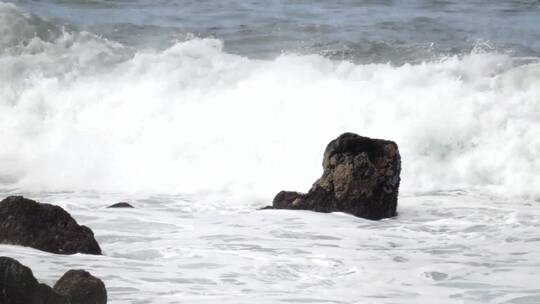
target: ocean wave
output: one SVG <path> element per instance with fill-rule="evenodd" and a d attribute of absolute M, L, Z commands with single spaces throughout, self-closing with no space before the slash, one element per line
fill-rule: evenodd
<path fill-rule="evenodd" d="M 151 192 L 218 193 L 220 199 L 267 201 L 280 189 L 306 189 L 321 172 L 322 153 L 327 142 L 344 131 L 394 140 L 399 144 L 403 161 L 402 190 L 409 193 L 460 188 L 477 190 L 505 196 L 540 198 L 540 65 L 537 58 L 518 58 L 492 51 L 477 51 L 416 64 L 357 64 L 329 59 L 319 55 L 283 54 L 271 60 L 256 60 L 224 52 L 222 40 L 196 38 L 178 42 L 164 50 L 136 50 L 89 33 L 70 30 L 44 21 L 10 4 L 0 3 L 0 85 L 0 168 L 0 181 L 4 186 L 32 190 L 86 190 L 132 192 Z"/>

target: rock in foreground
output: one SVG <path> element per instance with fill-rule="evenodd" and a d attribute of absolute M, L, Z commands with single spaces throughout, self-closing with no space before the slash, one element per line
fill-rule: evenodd
<path fill-rule="evenodd" d="M 30 269 L 12 258 L 4 257 L 0 257 L 0 303 L 5 304 L 68 304 L 67 299 L 57 294 L 47 285 L 38 283 Z"/>
<path fill-rule="evenodd" d="M 38 283 L 31 270 L 14 259 L 7 257 L 0 257 L 0 304 L 107 304 L 107 295 L 104 283 L 87 272 L 82 270 L 69 270 L 55 285 L 54 289 L 44 284 Z"/>
<path fill-rule="evenodd" d="M 48 204 L 44 204 L 19 196 L 10 196 L 0 202 L 0 243 L 26 246 L 53 253 L 62 254 L 87 253 L 88 254 L 101 254 L 101 250 L 92 232 L 88 227 L 79 225 L 67 212 L 60 207 Z"/>
<path fill-rule="evenodd" d="M 307 194 L 287 191 L 282 191 L 275 196 L 272 209 L 289 209 L 310 210 L 320 212 L 345 212 L 359 217 L 374 220 L 396 216 L 398 192 L 400 181 L 401 162 L 397 144 L 391 141 L 367 138 L 351 133 L 345 133 L 329 143 L 324 153 L 323 164 L 323 175 L 313 185 Z"/>
<path fill-rule="evenodd" d="M 55 284 L 54 289 L 58 294 L 65 296 L 69 299 L 71 303 L 84 304 L 101 304 L 107 302 L 107 294 L 104 283 L 99 279 L 93 276 L 89 273 L 83 270 L 70 270 L 65 273 L 59 281 Z"/>

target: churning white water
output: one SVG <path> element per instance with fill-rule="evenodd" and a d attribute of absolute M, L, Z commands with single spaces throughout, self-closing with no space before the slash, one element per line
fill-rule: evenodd
<path fill-rule="evenodd" d="M 178 41 L 163 49 L 133 47 L 43 20 L 11 4 L 0 3 L 0 187 L 2 196 L 21 194 L 65 207 L 79 222 L 92 228 L 106 256 L 57 256 L 22 247 L 0 245 L 0 254 L 15 257 L 33 269 L 37 278 L 50 284 L 69 268 L 85 268 L 105 280 L 111 303 L 501 303 L 540 303 L 540 235 L 540 63 L 537 57 L 520 57 L 479 47 L 470 52 L 422 62 L 399 65 L 380 63 L 361 64 L 313 55 L 286 53 L 271 59 L 255 59 L 226 52 L 220 39 L 194 37 Z M 282 189 L 306 191 L 321 172 L 322 153 L 327 142 L 346 131 L 397 141 L 402 157 L 402 185 L 397 218 L 373 222 L 341 214 L 254 210 L 271 202 L 273 195 Z M 133 210 L 109 210 L 102 207 L 126 199 L 138 207 Z"/>
<path fill-rule="evenodd" d="M 211 203 L 203 204 L 178 195 L 129 198 L 138 209 L 120 210 L 102 208 L 126 196 L 64 193 L 34 194 L 33 198 L 59 203 L 76 217 L 78 221 L 92 227 L 105 256 L 80 255 L 66 256 L 54 255 L 23 247 L 0 245 L 0 251 L 31 267 L 41 281 L 52 285 L 67 269 L 85 268 L 106 282 L 110 303 L 396 303 L 536 303 L 540 301 L 539 277 L 540 213 L 536 203 L 511 200 L 500 200 L 459 192 L 449 192 L 418 196 L 401 196 L 398 218 L 374 222 L 339 213 L 322 214 L 305 211 L 255 211 L 251 208 L 227 210 L 230 204 Z"/>

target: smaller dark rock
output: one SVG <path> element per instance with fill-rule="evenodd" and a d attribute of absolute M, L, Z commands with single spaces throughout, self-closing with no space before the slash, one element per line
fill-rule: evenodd
<path fill-rule="evenodd" d="M 65 273 L 55 285 L 54 290 L 59 294 L 66 297 L 70 300 L 70 303 L 85 304 L 103 304 L 107 303 L 107 292 L 104 283 L 99 279 L 93 276 L 89 273 L 83 270 L 70 270 Z"/>
<path fill-rule="evenodd" d="M 10 196 L 0 202 L 0 244 L 11 244 L 32 247 L 43 251 L 60 254 L 72 254 L 76 253 L 101 254 L 101 250 L 95 238 L 93 233 L 88 227 L 79 225 L 71 216 L 70 214 L 60 207 L 48 204 L 39 203 L 21 196 Z"/>
<path fill-rule="evenodd" d="M 115 204 L 114 204 L 107 207 L 108 208 L 135 208 L 132 205 L 126 202 L 120 202 Z"/>
<path fill-rule="evenodd" d="M 276 209 L 282 209 L 289 208 L 293 209 L 297 205 L 298 201 L 298 199 L 302 197 L 303 194 L 298 192 L 290 191 L 281 191 L 275 196 L 272 207 Z"/>
<path fill-rule="evenodd" d="M 0 257 L 0 303 L 5 304 L 64 304 L 68 303 L 66 298 L 54 292 L 52 288 L 44 284 L 40 284 L 33 275 L 32 271 L 27 267 L 21 264 L 17 260 L 7 257 Z"/>

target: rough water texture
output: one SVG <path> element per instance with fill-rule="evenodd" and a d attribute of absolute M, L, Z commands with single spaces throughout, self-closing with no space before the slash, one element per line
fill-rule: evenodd
<path fill-rule="evenodd" d="M 353 133 L 345 133 L 330 142 L 325 149 L 323 160 L 323 175 L 313 185 L 307 194 L 283 191 L 277 194 L 273 201 L 273 209 L 291 209 L 308 210 L 320 212 L 333 212 L 340 211 L 364 218 L 375 220 L 392 217 L 397 214 L 398 195 L 400 179 L 401 161 L 397 145 L 393 142 L 385 140 L 367 138 Z"/>
<path fill-rule="evenodd" d="M 540 301 L 540 291 L 536 280 L 540 275 L 540 263 L 538 259 L 540 212 L 535 201 L 506 200 L 459 191 L 400 196 L 398 217 L 379 221 L 371 221 L 340 213 L 328 214 L 294 210 L 275 210 L 257 211 L 249 205 L 234 209 L 226 202 L 190 198 L 183 195 L 139 196 L 87 193 L 42 193 L 33 197 L 42 201 L 55 202 L 68 210 L 79 221 L 92 227 L 103 250 L 104 256 L 84 255 L 55 255 L 23 247 L 0 245 L 0 251 L 31 267 L 39 281 L 51 285 L 70 268 L 85 269 L 103 280 L 107 287 L 109 303 L 133 304 L 150 303 L 229 303 L 233 304 L 272 303 L 387 303 L 395 304 L 446 303 L 498 304 L 533 303 Z M 108 202 L 126 200 L 138 205 L 136 209 L 102 209 Z"/>
<path fill-rule="evenodd" d="M 35 201 L 19 196 L 10 196 L 0 201 L 0 243 L 27 246 L 52 253 L 63 254 L 85 253 L 88 254 L 101 254 L 101 250 L 95 239 L 91 229 L 83 225 L 79 225 L 71 216 L 71 215 L 61 208 L 50 204 L 41 204 Z"/>
<path fill-rule="evenodd" d="M 138 1 L 17 1 L 0 3 L 0 196 L 19 195 L 64 207 L 79 223 L 91 227 L 104 255 L 55 255 L 25 247 L 0 245 L 0 251 L 32 268 L 40 281 L 51 285 L 69 269 L 86 269 L 106 282 L 110 303 L 440 303 L 476 303 L 519 304 L 540 302 L 539 278 L 540 120 L 540 9 L 536 1 L 279 1 Z M 283 210 L 256 211 L 282 189 L 308 189 L 320 175 L 321 151 L 331 139 L 347 131 L 397 142 L 402 160 L 398 217 L 374 222 L 339 213 L 326 214 Z M 109 209 L 103 207 L 122 201 L 132 202 L 136 209 Z"/>
<path fill-rule="evenodd" d="M 307 189 L 319 174 L 320 150 L 332 139 L 345 132 L 354 132 L 376 138 L 390 138 L 398 144 L 404 160 L 402 190 L 412 192 L 459 189 L 473 189 L 501 195 L 535 199 L 540 197 L 539 162 L 540 139 L 536 131 L 540 129 L 538 76 L 540 68 L 537 58 L 514 57 L 506 53 L 477 51 L 415 64 L 359 64 L 329 59 L 317 54 L 303 55 L 288 53 L 264 61 L 224 52 L 224 42 L 216 39 L 193 39 L 175 42 L 163 50 L 134 48 L 82 31 L 73 31 L 31 15 L 10 4 L 0 4 L 3 33 L 0 68 L 0 142 L 6 143 L 0 153 L 0 181 L 8 188 L 54 191 L 75 190 L 158 193 L 206 193 L 234 201 L 268 203 L 280 189 Z M 279 168 L 290 168 L 285 175 Z"/>

